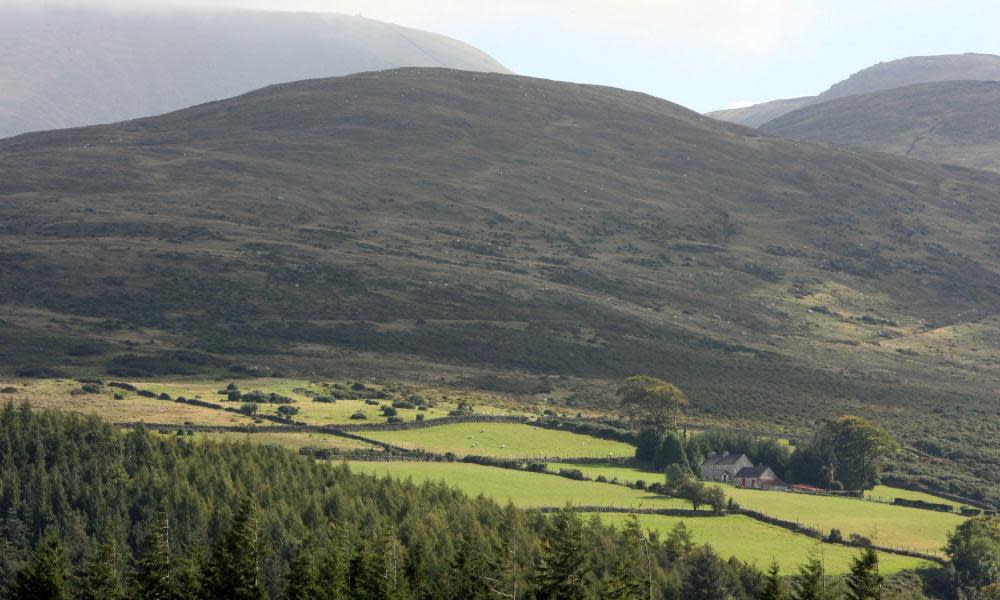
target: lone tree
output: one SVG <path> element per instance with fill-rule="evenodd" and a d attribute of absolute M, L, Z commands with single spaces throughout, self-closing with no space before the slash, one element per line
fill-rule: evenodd
<path fill-rule="evenodd" d="M 663 431 L 669 427 L 676 431 L 678 414 L 689 403 L 687 397 L 676 385 L 660 379 L 638 375 L 627 378 L 617 390 L 623 409 L 632 419 L 648 423 Z"/>
<path fill-rule="evenodd" d="M 957 587 L 968 593 L 984 587 L 1000 583 L 1000 518 L 993 516 L 976 516 L 964 522 L 950 535 L 945 549 L 954 566 Z"/>

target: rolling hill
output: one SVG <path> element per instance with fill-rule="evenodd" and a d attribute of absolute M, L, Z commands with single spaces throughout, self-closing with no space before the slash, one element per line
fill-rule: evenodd
<path fill-rule="evenodd" d="M 924 83 L 952 81 L 1000 81 L 1000 56 L 985 54 L 968 54 L 910 57 L 878 64 L 864 69 L 833 85 L 826 91 L 814 97 L 806 97 L 789 100 L 777 100 L 745 108 L 716 111 L 708 114 L 714 118 L 757 128 L 794 111 L 849 96 L 867 94 Z"/>
<path fill-rule="evenodd" d="M 0 106 L 0 138 L 25 132 L 106 123 L 167 112 L 207 101 L 226 98 L 275 83 L 401 67 L 442 67 L 479 71 L 506 72 L 505 68 L 483 52 L 450 38 L 354 16 L 326 14 L 176 9 L 158 11 L 133 8 L 111 12 L 98 9 L 48 7 L 33 9 L 0 6 Z"/>
<path fill-rule="evenodd" d="M 690 393 L 693 422 L 722 422 L 792 436 L 806 432 L 819 417 L 861 413 L 893 428 L 922 460 L 902 460 L 895 475 L 986 497 L 1000 496 L 983 474 L 1000 451 L 994 397 L 1000 385 L 1000 236 L 1000 175 L 775 138 L 719 122 L 665 101 L 627 91 L 502 75 L 435 69 L 404 69 L 271 86 L 236 98 L 115 125 L 28 134 L 0 141 L 0 362 L 4 370 L 36 375 L 54 367 L 69 373 L 151 377 L 203 372 L 331 374 L 439 381 L 542 394 L 565 406 L 608 403 L 616 380 L 638 372 L 670 378 Z"/>
<path fill-rule="evenodd" d="M 791 139 L 825 142 L 975 168 L 1000 171 L 1000 81 L 951 81 L 903 87 L 874 93 L 846 97 L 803 108 L 769 122 L 762 127 L 763 131 Z"/>

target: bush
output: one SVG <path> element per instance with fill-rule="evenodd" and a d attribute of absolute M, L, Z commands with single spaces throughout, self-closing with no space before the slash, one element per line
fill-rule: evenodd
<path fill-rule="evenodd" d="M 606 476 L 602 475 L 598 475 L 596 478 L 596 481 L 602 483 L 608 483 L 608 480 Z"/>
<path fill-rule="evenodd" d="M 113 398 L 116 400 L 124 400 L 124 394 L 118 392 L 114 394 Z"/>
<path fill-rule="evenodd" d="M 136 393 L 140 396 L 150 398 L 156 398 L 157 396 L 154 392 L 147 390 L 138 390 Z"/>
<path fill-rule="evenodd" d="M 388 417 L 386 422 L 389 423 L 400 423 L 404 422 L 404 419 L 400 417 L 396 416 L 391 416 L 389 417 Z"/>
<path fill-rule="evenodd" d="M 375 406 L 380 405 L 378 401 L 374 399 L 366 399 L 365 402 L 368 405 Z"/>
<path fill-rule="evenodd" d="M 121 389 L 129 391 L 137 391 L 136 387 L 130 384 L 121 382 L 110 382 L 106 385 L 109 387 Z"/>
<path fill-rule="evenodd" d="M 162 393 L 157 397 L 161 400 L 166 400 L 168 401 L 172 399 L 170 395 L 166 393 Z"/>
<path fill-rule="evenodd" d="M 317 395 L 313 397 L 313 402 L 328 403 L 335 403 L 336 399 L 330 395 Z"/>
<path fill-rule="evenodd" d="M 29 378 L 64 378 L 68 376 L 66 373 L 58 369 L 44 366 L 29 366 L 20 368 L 15 371 L 15 375 L 18 377 Z"/>
<path fill-rule="evenodd" d="M 88 383 L 83 385 L 81 389 L 86 393 L 95 394 L 101 393 L 101 388 L 97 384 Z"/>
<path fill-rule="evenodd" d="M 228 402 L 230 401 L 236 402 L 242 400 L 242 393 L 237 390 L 230 390 L 226 392 Z"/>
<path fill-rule="evenodd" d="M 544 473 L 548 472 L 547 464 L 539 462 L 529 462 L 526 467 L 526 470 L 533 472 L 540 473 Z"/>
<path fill-rule="evenodd" d="M 255 416 L 257 413 L 259 408 L 257 404 L 252 402 L 247 402 L 242 404 L 238 412 L 247 416 Z"/>
<path fill-rule="evenodd" d="M 357 391 L 361 391 L 366 389 L 365 385 L 361 383 L 355 383 L 350 386 L 350 390 Z"/>
<path fill-rule="evenodd" d="M 364 413 L 360 412 L 356 412 L 350 416 L 351 421 L 352 420 L 367 420 L 367 416 Z"/>
<path fill-rule="evenodd" d="M 851 544 L 856 546 L 865 547 L 871 547 L 872 543 L 871 539 L 855 533 L 852 533 L 849 539 Z"/>
<path fill-rule="evenodd" d="M 841 543 L 844 539 L 842 534 L 840 530 L 836 528 L 832 528 L 826 540 L 832 543 Z"/>
<path fill-rule="evenodd" d="M 396 409 L 415 409 L 417 404 L 404 400 L 396 400 L 392 403 L 392 407 Z"/>
<path fill-rule="evenodd" d="M 416 421 L 419 422 L 423 422 L 425 419 L 425 415 L 423 414 L 417 414 L 415 418 Z"/>
<path fill-rule="evenodd" d="M 570 468 L 561 468 L 558 473 L 560 476 L 571 479 L 580 481 L 587 480 L 584 474 L 580 469 Z"/>
<path fill-rule="evenodd" d="M 645 481 L 640 479 L 634 482 L 634 488 L 642 490 L 646 489 L 646 483 Z"/>
<path fill-rule="evenodd" d="M 300 413 L 300 408 L 288 405 L 283 405 L 277 408 L 277 412 L 279 415 L 288 418 L 290 418 Z"/>
<path fill-rule="evenodd" d="M 227 385 L 226 390 L 229 391 L 233 391 L 238 389 L 236 384 L 235 383 L 231 383 Z"/>
<path fill-rule="evenodd" d="M 395 407 L 386 405 L 381 407 L 381 411 L 384 417 L 396 417 L 398 413 Z"/>

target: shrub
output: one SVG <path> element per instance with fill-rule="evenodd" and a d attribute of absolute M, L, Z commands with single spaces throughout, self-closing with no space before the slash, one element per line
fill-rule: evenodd
<path fill-rule="evenodd" d="M 367 420 L 367 416 L 364 413 L 360 412 L 356 412 L 350 416 L 351 421 L 352 420 Z"/>
<path fill-rule="evenodd" d="M 97 385 L 92 383 L 88 383 L 83 385 L 81 389 L 86 393 L 95 394 L 101 393 L 101 388 Z"/>
<path fill-rule="evenodd" d="M 227 392 L 227 400 L 235 402 L 242 400 L 242 393 L 237 390 L 231 390 Z"/>
<path fill-rule="evenodd" d="M 826 540 L 833 543 L 841 543 L 844 539 L 842 534 L 840 530 L 836 528 L 832 528 Z"/>
<path fill-rule="evenodd" d="M 598 475 L 596 478 L 596 481 L 602 483 L 608 483 L 608 480 L 606 476 L 602 475 Z"/>
<path fill-rule="evenodd" d="M 868 538 L 858 534 L 852 533 L 849 539 L 852 545 L 864 547 L 868 547 L 872 546 L 872 541 Z"/>
<path fill-rule="evenodd" d="M 643 480 L 636 480 L 633 485 L 637 489 L 643 490 L 646 489 L 646 482 Z"/>
<path fill-rule="evenodd" d="M 289 418 L 296 415 L 300 413 L 300 408 L 288 405 L 283 405 L 277 408 L 277 413 L 284 417 Z"/>
<path fill-rule="evenodd" d="M 258 404 L 251 402 L 247 402 L 242 404 L 238 412 L 247 416 L 255 416 L 258 411 Z"/>
<path fill-rule="evenodd" d="M 42 366 L 28 366 L 20 368 L 15 371 L 15 375 L 18 377 L 29 378 L 63 378 L 67 377 L 67 374 L 61 370 L 50 367 Z"/>
<path fill-rule="evenodd" d="M 366 386 L 362 383 L 355 383 L 350 386 L 350 390 L 357 391 L 361 391 L 366 389 Z"/>
<path fill-rule="evenodd" d="M 335 403 L 336 399 L 330 395 L 317 395 L 313 397 L 313 402 L 328 403 Z"/>
<path fill-rule="evenodd" d="M 563 477 L 575 480 L 582 481 L 587 479 L 584 474 L 580 469 L 570 468 L 561 468 L 558 474 Z"/>
<path fill-rule="evenodd" d="M 124 400 L 124 394 L 118 392 L 114 394 L 113 398 L 116 400 Z"/>
<path fill-rule="evenodd" d="M 403 418 L 396 416 L 392 416 L 388 417 L 386 422 L 389 423 L 400 423 L 404 422 Z"/>
<path fill-rule="evenodd" d="M 136 387 L 130 384 L 121 382 L 109 382 L 107 385 L 110 387 L 117 388 L 129 391 L 137 391 Z"/>
<path fill-rule="evenodd" d="M 138 390 L 136 393 L 140 396 L 150 398 L 156 398 L 157 396 L 154 392 L 147 390 Z"/>
<path fill-rule="evenodd" d="M 417 414 L 415 418 L 416 421 L 419 422 L 423 422 L 425 419 L 425 415 L 423 414 Z"/>
<path fill-rule="evenodd" d="M 547 464 L 539 462 L 529 462 L 526 467 L 526 470 L 533 472 L 539 473 L 543 473 L 548 472 Z"/>
<path fill-rule="evenodd" d="M 161 400 L 166 400 L 168 401 L 172 399 L 170 395 L 166 393 L 162 393 L 157 397 Z"/>
<path fill-rule="evenodd" d="M 415 409 L 417 404 L 404 400 L 396 400 L 392 403 L 392 407 L 396 409 Z"/>
<path fill-rule="evenodd" d="M 231 383 L 227 385 L 226 390 L 229 391 L 233 391 L 238 389 L 236 384 L 235 383 Z"/>
<path fill-rule="evenodd" d="M 374 399 L 366 399 L 365 402 L 368 405 L 375 406 L 380 405 L 378 401 Z"/>
<path fill-rule="evenodd" d="M 395 407 L 386 405 L 381 407 L 381 411 L 384 417 L 396 417 L 398 413 Z"/>

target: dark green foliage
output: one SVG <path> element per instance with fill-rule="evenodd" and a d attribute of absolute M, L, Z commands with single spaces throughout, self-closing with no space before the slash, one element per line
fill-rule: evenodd
<path fill-rule="evenodd" d="M 887 460 L 899 450 L 899 444 L 892 435 L 879 426 L 859 417 L 846 416 L 825 421 L 812 438 L 800 446 L 792 456 L 790 474 L 793 480 L 837 489 L 858 490 L 870 489 L 879 483 L 881 472 Z"/>
<path fill-rule="evenodd" d="M 583 544 L 583 525 L 578 515 L 567 508 L 552 516 L 550 528 L 546 531 L 542 561 L 536 574 L 537 597 L 541 600 L 575 600 L 584 596 L 585 592 L 584 571 L 586 556 Z"/>
<path fill-rule="evenodd" d="M 671 465 L 678 465 L 683 470 L 690 472 L 691 468 L 683 443 L 676 433 L 670 432 L 664 436 L 660 445 L 654 457 L 653 464 L 656 470 L 662 471 Z"/>
<path fill-rule="evenodd" d="M 861 551 L 859 555 L 852 558 L 850 572 L 846 579 L 848 589 L 847 600 L 881 600 L 884 583 L 884 579 L 879 572 L 879 560 L 877 551 L 870 547 Z"/>
<path fill-rule="evenodd" d="M 8 595 L 10 600 L 69 600 L 68 583 L 68 563 L 66 555 L 58 537 L 53 533 L 48 533 L 42 540 L 27 564 L 16 575 Z"/>
<path fill-rule="evenodd" d="M 205 580 L 205 593 L 207 598 L 215 600 L 266 600 L 267 596 L 261 570 L 263 548 L 260 538 L 256 501 L 251 495 L 242 500 L 234 516 L 229 529 L 217 543 L 212 555 Z"/>
<path fill-rule="evenodd" d="M 800 566 L 797 574 L 793 576 L 791 596 L 792 600 L 832 600 L 829 583 L 821 557 L 814 553 L 809 556 L 807 561 Z"/>
<path fill-rule="evenodd" d="M 80 580 L 76 585 L 79 591 L 76 600 L 124 600 L 125 595 L 116 566 L 117 558 L 114 544 L 102 544 L 88 556 L 83 565 L 83 572 Z"/>
<path fill-rule="evenodd" d="M 598 596 L 614 579 L 618 590 L 633 589 L 634 576 L 654 585 L 654 597 L 673 593 L 690 556 L 690 536 L 672 535 L 666 542 L 644 537 L 635 524 L 619 534 L 566 510 L 552 515 L 503 508 L 484 498 L 472 499 L 442 484 L 417 485 L 350 474 L 346 467 L 317 462 L 282 449 L 250 444 L 195 444 L 186 436 L 157 436 L 140 428 L 126 432 L 92 417 L 15 409 L 9 404 L 0 411 L 0 509 L 4 548 L 4 586 L 13 594 L 18 581 L 57 580 L 59 572 L 75 596 L 90 593 L 114 597 L 117 566 L 127 565 L 129 600 L 194 600 L 282 598 L 288 589 L 306 600 L 389 599 L 452 600 L 447 581 L 469 597 L 493 591 L 495 599 L 512 589 L 521 598 L 577 598 Z M 67 563 L 54 550 L 53 537 L 41 540 L 39 530 L 64 531 L 63 543 L 79 578 L 66 582 Z M 728 582 L 738 578 L 743 566 L 726 566 Z M 642 560 L 635 560 L 642 541 Z"/>
<path fill-rule="evenodd" d="M 772 437 L 754 435 L 750 432 L 733 429 L 720 429 L 716 428 L 703 431 L 689 436 L 686 441 L 686 453 L 693 465 L 698 465 L 711 451 L 720 454 L 727 451 L 736 454 L 746 454 L 754 464 L 764 464 L 772 468 L 779 477 L 784 476 L 792 454 L 788 446 L 781 444 Z"/>
<path fill-rule="evenodd" d="M 780 573 L 780 566 L 774 559 L 769 567 L 762 585 L 759 590 L 756 597 L 757 600 L 785 600 L 788 598 L 785 583 Z"/>
<path fill-rule="evenodd" d="M 954 566 L 957 587 L 968 592 L 993 584 L 1000 583 L 1000 517 L 992 516 L 977 516 L 964 522 L 950 535 L 945 549 Z"/>
<path fill-rule="evenodd" d="M 622 533 L 623 543 L 618 549 L 618 558 L 611 573 L 602 597 L 607 600 L 646 600 L 651 592 L 649 579 L 652 575 L 651 567 L 648 563 L 649 558 L 647 542 L 636 515 L 629 515 Z"/>
<path fill-rule="evenodd" d="M 731 597 L 732 593 L 728 584 L 724 561 L 708 546 L 703 546 L 694 550 L 690 557 L 688 568 L 683 584 L 682 597 L 686 600 L 726 600 Z"/>

